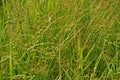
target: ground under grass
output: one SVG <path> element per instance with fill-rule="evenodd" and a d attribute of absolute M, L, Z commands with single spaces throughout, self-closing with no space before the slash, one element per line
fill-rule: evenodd
<path fill-rule="evenodd" d="M 120 0 L 14 0 L 8 1 L 7 0 L 1 4 L 0 9 L 0 80 L 119 80 L 120 78 L 120 7 Z"/>

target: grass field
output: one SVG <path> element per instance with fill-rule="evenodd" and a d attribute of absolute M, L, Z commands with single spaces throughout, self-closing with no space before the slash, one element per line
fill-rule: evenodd
<path fill-rule="evenodd" d="M 0 80 L 120 80 L 120 0 L 10 0 L 6 1 L 2 0 L 3 1 L 0 5 L 0 63 Z"/>

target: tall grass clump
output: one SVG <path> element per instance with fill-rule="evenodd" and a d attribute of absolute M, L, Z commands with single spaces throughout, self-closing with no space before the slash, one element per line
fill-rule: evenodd
<path fill-rule="evenodd" d="M 2 3 L 0 3 L 0 80 L 119 80 L 120 78 L 120 8 L 119 10 L 120 4 L 120 0 L 62 0 L 2 0 Z"/>

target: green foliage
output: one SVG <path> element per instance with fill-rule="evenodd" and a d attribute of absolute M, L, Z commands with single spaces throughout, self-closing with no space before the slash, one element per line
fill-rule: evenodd
<path fill-rule="evenodd" d="M 0 65 L 0 80 L 22 80 L 20 79 L 27 80 L 119 80 L 120 78 L 120 27 L 119 29 L 120 23 L 120 8 L 119 10 L 120 5 L 120 1 L 118 0 L 78 0 L 10 0 L 12 1 L 6 0 L 7 1 L 2 0 L 3 3 L 0 7 Z"/>

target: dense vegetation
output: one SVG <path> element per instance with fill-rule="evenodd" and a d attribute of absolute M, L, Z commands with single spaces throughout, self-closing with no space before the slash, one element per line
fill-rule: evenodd
<path fill-rule="evenodd" d="M 119 80 L 120 78 L 120 0 L 15 0 L 7 1 L 1 3 L 0 10 L 0 80 Z"/>

